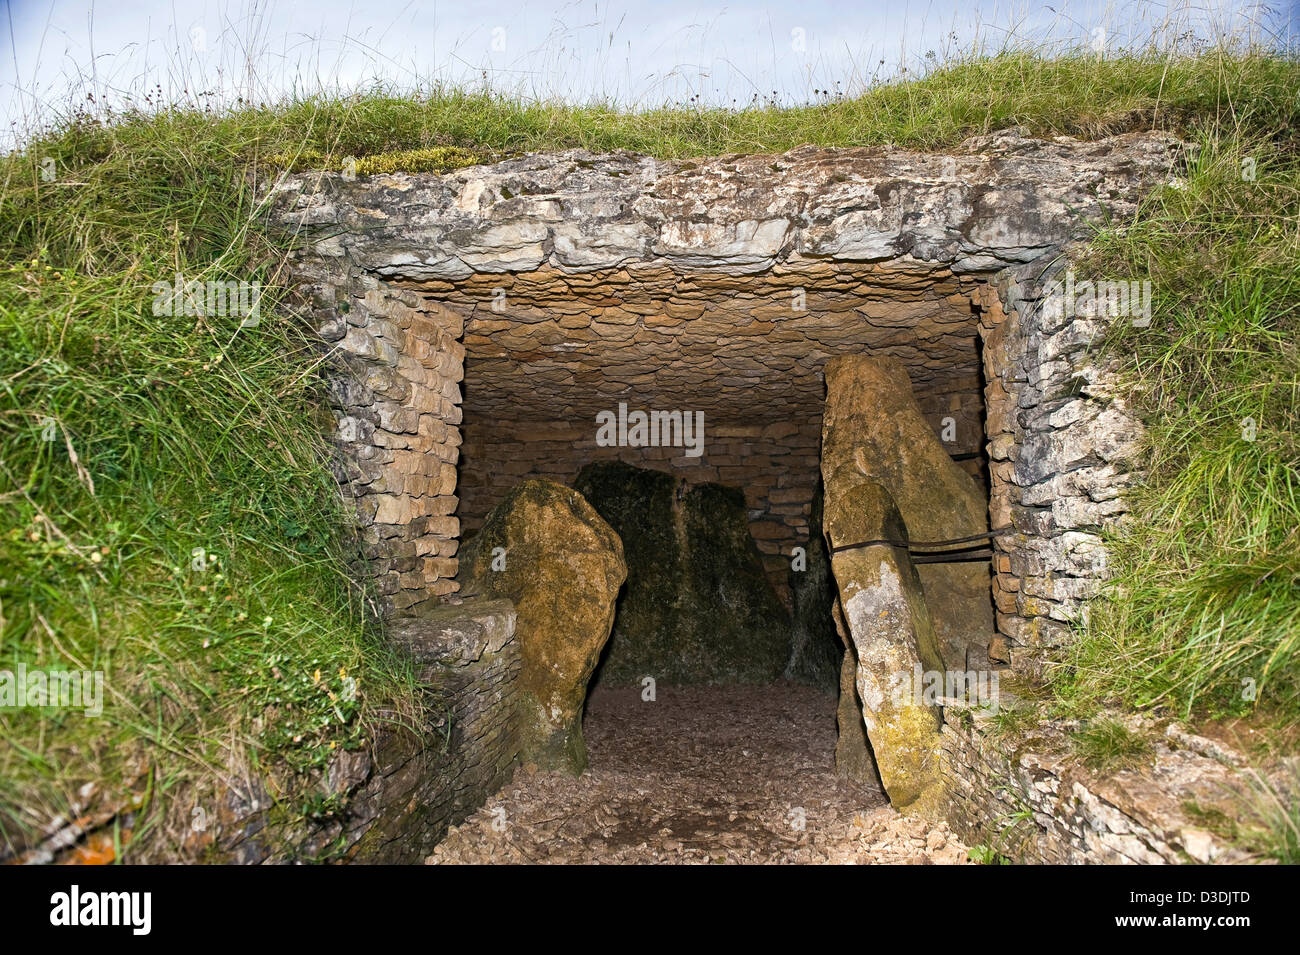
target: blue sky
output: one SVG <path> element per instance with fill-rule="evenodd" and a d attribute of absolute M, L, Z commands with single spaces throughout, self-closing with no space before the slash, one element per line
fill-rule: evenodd
<path fill-rule="evenodd" d="M 483 84 L 537 98 L 608 99 L 627 105 L 659 105 L 699 98 L 710 104 L 748 103 L 755 94 L 788 103 L 809 100 L 819 88 L 853 90 L 867 81 L 925 67 L 927 51 L 939 57 L 978 45 L 994 50 L 1008 41 L 1082 43 L 1109 50 L 1158 34 L 1167 39 L 1183 32 L 1244 34 L 1252 23 L 1293 37 L 1298 0 L 1262 4 L 1235 0 L 1159 3 L 1093 0 L 1063 0 L 1049 5 L 998 0 L 893 0 L 699 3 L 680 0 L 634 3 L 585 0 L 518 2 L 403 2 L 219 0 L 0 0 L 0 28 L 8 34 L 0 61 L 0 105 L 6 130 L 58 105 L 94 96 L 100 102 L 137 98 L 159 84 L 166 98 L 203 91 L 261 100 L 323 85 L 353 88 L 379 80 L 401 87 L 438 80 L 473 85 Z"/>

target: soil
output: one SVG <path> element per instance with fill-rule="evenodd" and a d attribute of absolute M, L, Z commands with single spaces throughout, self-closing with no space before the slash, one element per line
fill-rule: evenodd
<path fill-rule="evenodd" d="M 854 782 L 834 773 L 835 697 L 801 685 L 659 688 L 654 700 L 643 700 L 641 689 L 597 689 L 591 693 L 583 726 L 591 764 L 580 778 L 523 767 L 505 789 L 449 834 L 426 861 L 431 864 L 542 863 L 932 864 L 966 862 L 967 851 L 945 827 L 903 817 L 891 809 L 879 788 Z"/>

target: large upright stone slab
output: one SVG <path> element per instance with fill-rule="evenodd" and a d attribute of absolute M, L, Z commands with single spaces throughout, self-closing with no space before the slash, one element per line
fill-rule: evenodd
<path fill-rule="evenodd" d="M 849 463 L 826 477 L 825 527 L 843 620 L 856 652 L 856 687 L 866 731 L 879 774 L 891 803 L 900 810 L 937 819 L 943 809 L 941 711 L 915 692 L 914 673 L 942 669 L 933 628 L 920 581 L 904 547 L 880 543 L 836 552 L 837 548 L 862 542 L 907 539 L 907 528 L 887 490 L 865 478 Z"/>
<path fill-rule="evenodd" d="M 833 470 L 849 463 L 861 477 L 880 484 L 894 501 L 914 541 L 952 540 L 988 531 L 988 505 L 972 477 L 955 464 L 918 407 L 905 367 L 895 358 L 855 355 L 833 357 L 825 366 L 827 397 L 823 420 L 823 477 L 828 480 Z M 984 562 L 928 563 L 917 566 L 944 662 L 955 670 L 983 667 L 988 641 L 995 629 L 989 563 Z"/>
<path fill-rule="evenodd" d="M 517 613 L 516 633 L 521 646 L 520 705 L 521 758 L 535 762 L 539 767 L 581 773 L 588 759 L 580 728 L 588 682 L 612 628 L 616 599 L 627 573 L 620 538 L 578 492 L 555 482 L 529 479 L 512 490 L 489 515 L 482 529 L 463 550 L 461 561 L 462 591 L 512 600 Z"/>
<path fill-rule="evenodd" d="M 598 679 L 611 685 L 638 683 L 647 676 L 666 684 L 766 683 L 778 679 L 787 663 L 790 645 L 790 619 L 765 573 L 757 547 L 750 533 L 742 491 L 712 483 L 688 485 L 669 474 L 616 462 L 596 462 L 583 468 L 574 484 L 624 540 L 628 578 Z"/>

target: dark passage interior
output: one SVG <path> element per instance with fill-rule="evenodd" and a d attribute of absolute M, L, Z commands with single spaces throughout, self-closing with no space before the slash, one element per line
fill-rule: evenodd
<path fill-rule="evenodd" d="M 750 275 L 680 273 L 649 267 L 584 274 L 545 272 L 487 276 L 421 289 L 432 301 L 464 314 L 463 438 L 457 482 L 463 551 L 494 507 L 523 481 L 539 477 L 576 489 L 620 538 L 628 575 L 620 590 L 611 632 L 589 685 L 579 754 L 566 741 L 564 761 L 588 767 L 581 779 L 554 773 L 518 774 L 499 808 L 513 816 L 586 818 L 587 803 L 600 802 L 596 827 L 548 836 L 621 858 L 689 856 L 692 844 L 718 846 L 718 827 L 737 831 L 736 859 L 764 860 L 816 849 L 798 834 L 809 805 L 849 830 L 885 799 L 873 769 L 835 756 L 841 725 L 862 732 L 851 667 L 831 615 L 836 592 L 820 528 L 824 365 L 835 355 L 885 355 L 901 361 L 927 428 L 976 483 L 985 488 L 983 384 L 972 279 L 927 266 L 814 265 Z M 494 850 L 480 837 L 448 840 L 443 852 L 475 855 Z M 511 840 L 522 859 L 542 848 Z"/>
<path fill-rule="evenodd" d="M 951 455 L 983 483 L 984 412 L 977 328 L 969 296 L 978 281 L 917 262 L 910 268 L 813 264 L 799 269 L 781 268 L 757 274 L 679 273 L 648 266 L 575 275 L 550 271 L 477 277 L 430 291 L 442 304 L 465 311 L 465 369 L 458 515 L 464 535 L 472 534 L 504 493 L 526 477 L 545 477 L 571 486 L 581 469 L 592 461 L 613 460 L 668 472 L 692 485 L 712 481 L 742 490 L 750 530 L 776 593 L 789 606 L 792 550 L 807 545 L 811 509 L 818 476 L 824 363 L 832 354 L 886 354 L 903 361 L 926 419 Z M 670 446 L 601 440 L 598 415 L 618 415 L 677 411 L 703 421 L 702 433 Z"/>
<path fill-rule="evenodd" d="M 835 354 L 889 355 L 903 362 L 925 420 L 951 457 L 987 492 L 982 368 L 972 294 L 978 280 L 919 262 L 902 268 L 897 261 L 884 266 L 817 263 L 744 275 L 704 272 L 684 274 L 650 266 L 574 274 L 549 271 L 476 277 L 424 292 L 465 315 L 462 444 L 457 485 L 462 538 L 470 538 L 506 492 L 527 478 L 546 478 L 580 490 L 623 539 L 630 566 L 614 630 L 594 682 L 632 686 L 648 676 L 669 685 L 769 682 L 784 675 L 833 690 L 839 686 L 839 642 L 825 606 L 828 570 L 819 564 L 820 528 L 816 526 L 825 361 Z M 759 566 L 771 589 L 750 579 Z M 745 549 L 757 548 L 757 564 L 744 560 Z"/>
<path fill-rule="evenodd" d="M 820 463 L 825 361 L 835 355 L 888 355 L 903 363 L 926 424 L 948 454 L 986 491 L 983 386 L 972 279 L 918 263 L 908 267 L 814 265 L 752 274 L 680 273 L 644 266 L 624 271 L 572 274 L 546 271 L 505 276 L 479 276 L 424 293 L 465 315 L 465 368 L 458 510 L 464 540 L 473 537 L 490 510 L 520 481 L 542 477 L 578 490 L 620 537 L 628 567 L 610 637 L 591 680 L 593 698 L 647 702 L 675 698 L 687 687 L 726 687 L 691 703 L 713 713 L 765 699 L 737 688 L 802 684 L 831 702 L 825 713 L 815 704 L 792 706 L 786 716 L 809 741 L 835 729 L 834 699 L 854 694 L 851 669 L 843 675 L 844 643 L 831 617 L 835 594 L 820 525 Z M 584 722 L 594 769 L 616 750 L 599 745 L 608 708 L 592 705 Z M 630 703 L 611 718 L 625 728 L 637 712 L 652 723 L 667 708 L 640 709 Z M 726 747 L 726 740 L 700 738 L 693 746 Z M 870 786 L 875 774 L 858 767 L 857 780 Z M 839 721 L 859 721 L 852 703 Z M 728 716 L 748 722 L 767 710 Z"/>

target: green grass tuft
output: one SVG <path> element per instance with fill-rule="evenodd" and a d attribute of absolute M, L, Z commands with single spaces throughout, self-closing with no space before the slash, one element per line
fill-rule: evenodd
<path fill-rule="evenodd" d="M 1284 865 L 1300 865 L 1300 769 L 1293 763 L 1285 787 L 1280 787 L 1257 771 L 1247 772 L 1248 788 L 1243 822 L 1238 825 L 1239 842 L 1251 851 Z"/>
<path fill-rule="evenodd" d="M 267 158 L 269 165 L 290 171 L 319 170 L 349 173 L 353 175 L 362 176 L 399 172 L 414 173 L 444 173 L 455 169 L 492 161 L 492 156 L 485 152 L 455 147 L 442 146 L 403 150 L 359 157 L 328 155 L 316 150 L 303 150 L 296 153 L 280 153 Z"/>
<path fill-rule="evenodd" d="M 1150 426 L 1143 454 L 1147 478 L 1132 494 L 1134 521 L 1110 543 L 1115 578 L 1105 599 L 1094 603 L 1089 625 L 1053 677 L 1054 686 L 1071 705 L 1085 709 L 1110 701 L 1138 707 L 1171 706 L 1183 716 L 1238 716 L 1265 710 L 1300 716 L 1300 322 L 1300 159 L 1290 129 L 1244 131 L 1232 126 L 1202 132 L 1198 153 L 1180 188 L 1164 188 L 1150 198 L 1126 232 L 1106 231 L 1092 243 L 1086 267 L 1092 274 L 1152 281 L 1154 309 L 1151 328 L 1118 328 L 1105 350 L 1119 361 L 1128 399 Z"/>
<path fill-rule="evenodd" d="M 151 787 L 155 800 L 130 845 L 148 851 L 150 827 L 200 808 L 213 815 L 222 787 L 272 767 L 287 793 L 294 775 L 310 787 L 337 749 L 362 746 L 388 708 L 415 712 L 411 676 L 374 638 L 359 593 L 346 581 L 345 562 L 353 552 L 338 491 L 326 466 L 322 398 L 314 371 L 320 353 L 281 302 L 278 252 L 258 236 L 252 184 L 235 158 L 252 147 L 202 117 L 166 115 L 106 129 L 75 123 L 3 163 L 0 225 L 7 265 L 0 278 L 0 666 L 104 671 L 104 716 L 49 708 L 0 709 L 0 838 L 11 841 L 39 820 L 66 812 L 83 783 L 95 782 L 110 805 Z M 154 314 L 153 282 L 171 283 L 177 271 L 189 279 L 264 282 L 258 325 L 241 328 L 242 317 Z M 32 157 L 55 156 L 57 177 L 47 182 Z"/>
<path fill-rule="evenodd" d="M 1082 763 L 1090 769 L 1100 772 L 1124 768 L 1135 768 L 1152 755 L 1152 746 L 1147 738 L 1112 717 L 1102 717 L 1090 721 L 1072 735 L 1071 741 L 1076 755 Z"/>

